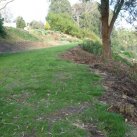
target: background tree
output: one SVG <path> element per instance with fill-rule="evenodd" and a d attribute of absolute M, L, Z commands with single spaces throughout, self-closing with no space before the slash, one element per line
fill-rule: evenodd
<path fill-rule="evenodd" d="M 40 21 L 33 20 L 30 24 L 30 27 L 33 29 L 44 29 L 44 24 Z"/>
<path fill-rule="evenodd" d="M 72 11 L 71 10 L 71 6 L 69 1 L 67 0 L 51 0 L 51 3 L 49 9 L 49 13 L 57 13 L 55 14 L 62 13 L 71 15 Z"/>
<path fill-rule="evenodd" d="M 19 17 L 21 16 L 17 17 L 16 22 L 16 26 L 17 28 L 21 28 L 24 29 L 26 25 L 25 21 L 24 21 L 23 17 Z"/>
<path fill-rule="evenodd" d="M 5 30 L 3 26 L 3 22 L 4 20 L 0 14 L 0 37 L 4 37 L 6 34 Z M 14 1 L 15 0 L 0 0 L 0 11 L 4 9 L 8 4 Z"/>
<path fill-rule="evenodd" d="M 76 21 L 80 28 L 87 29 L 91 31 L 92 31 L 99 36 L 100 34 L 100 14 L 98 8 L 98 3 L 96 2 L 82 2 L 84 3 L 75 4 L 72 8 L 72 14 L 75 21 Z"/>
<path fill-rule="evenodd" d="M 3 23 L 4 19 L 0 18 L 0 37 L 5 37 L 6 35 L 5 28 L 3 27 Z"/>

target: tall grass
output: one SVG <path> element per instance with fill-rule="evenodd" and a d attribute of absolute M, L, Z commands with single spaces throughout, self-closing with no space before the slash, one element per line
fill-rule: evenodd
<path fill-rule="evenodd" d="M 5 37 L 5 40 L 18 41 L 38 41 L 39 39 L 39 38 L 22 29 L 13 28 L 9 27 L 10 28 L 6 28 L 7 37 Z"/>
<path fill-rule="evenodd" d="M 100 41 L 86 40 L 84 40 L 84 41 L 81 46 L 82 46 L 82 48 L 86 51 L 90 52 L 91 53 L 99 56 L 102 55 L 102 45 Z"/>

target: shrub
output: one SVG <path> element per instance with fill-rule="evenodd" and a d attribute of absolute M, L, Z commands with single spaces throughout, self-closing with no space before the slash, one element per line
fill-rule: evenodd
<path fill-rule="evenodd" d="M 78 28 L 70 16 L 69 18 L 69 15 L 63 14 L 56 14 L 50 13 L 47 18 L 48 21 L 51 26 L 51 28 L 55 30 L 56 31 L 60 31 L 64 33 L 69 34 L 76 35 L 77 32 L 78 34 Z"/>
<path fill-rule="evenodd" d="M 6 33 L 5 28 L 3 26 L 3 19 L 0 18 L 0 37 L 5 37 Z"/>
<path fill-rule="evenodd" d="M 44 24 L 42 22 L 33 20 L 30 24 L 30 27 L 33 29 L 44 29 Z"/>
<path fill-rule="evenodd" d="M 130 58 L 134 58 L 134 54 L 132 52 L 124 51 L 123 53 L 126 57 Z"/>
<path fill-rule="evenodd" d="M 61 13 L 63 14 L 57 14 L 51 13 L 49 14 L 48 15 L 47 20 L 49 23 L 51 27 L 51 29 L 56 30 L 54 31 L 59 31 L 70 35 L 75 36 L 79 38 L 83 38 L 86 37 L 95 39 L 98 37 L 94 35 L 96 34 L 90 32 L 86 30 L 83 30 L 80 28 L 79 27 L 76 23 L 69 15 L 65 14 Z"/>
<path fill-rule="evenodd" d="M 24 21 L 23 17 L 19 17 L 21 16 L 17 17 L 16 22 L 16 26 L 17 28 L 21 28 L 24 29 L 26 25 L 25 21 Z"/>
<path fill-rule="evenodd" d="M 102 46 L 101 42 L 97 41 L 89 40 L 85 40 L 82 45 L 82 48 L 87 51 L 96 55 L 99 55 L 99 57 L 102 53 Z"/>
<path fill-rule="evenodd" d="M 46 21 L 45 25 L 45 29 L 48 30 L 51 28 L 49 23 Z"/>

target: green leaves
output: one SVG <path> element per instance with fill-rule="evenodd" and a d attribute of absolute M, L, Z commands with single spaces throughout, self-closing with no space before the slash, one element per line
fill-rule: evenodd
<path fill-rule="evenodd" d="M 21 28 L 24 29 L 26 25 L 25 21 L 24 21 L 23 17 L 19 17 L 21 16 L 17 17 L 16 22 L 16 26 L 17 28 Z"/>

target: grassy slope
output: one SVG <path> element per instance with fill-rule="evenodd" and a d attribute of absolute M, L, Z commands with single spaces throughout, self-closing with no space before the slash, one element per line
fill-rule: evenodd
<path fill-rule="evenodd" d="M 15 28 L 9 28 L 11 27 L 7 28 L 6 29 L 7 36 L 4 37 L 6 38 L 0 38 L 0 41 L 13 42 L 16 40 L 17 41 L 39 41 L 40 39 L 40 37 L 36 36 L 35 36 L 32 34 L 31 34 L 28 32 L 24 30 Z"/>
<path fill-rule="evenodd" d="M 74 45 L 37 50 L 21 53 L 0 55 L 0 110 L 0 137 L 20 137 L 24 135 L 28 136 L 35 135 L 38 137 L 50 137 L 48 136 L 57 137 L 81 137 L 88 136 L 86 130 L 73 126 L 78 120 L 82 123 L 96 122 L 101 130 L 102 129 L 109 137 L 124 137 L 125 132 L 126 128 L 123 119 L 119 115 L 107 112 L 106 107 L 101 105 L 96 101 L 96 97 L 101 95 L 103 93 L 103 89 L 100 85 L 100 77 L 92 73 L 87 66 L 75 64 L 67 61 L 64 61 L 58 57 L 58 54 L 68 49 Z M 51 115 L 62 108 L 69 106 L 77 105 L 83 102 L 92 102 L 92 106 L 91 106 L 85 111 L 80 114 L 76 114 L 65 119 L 59 120 L 51 124 L 43 117 Z"/>

